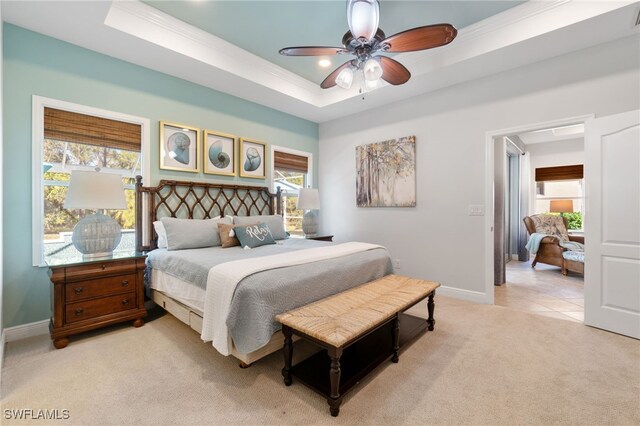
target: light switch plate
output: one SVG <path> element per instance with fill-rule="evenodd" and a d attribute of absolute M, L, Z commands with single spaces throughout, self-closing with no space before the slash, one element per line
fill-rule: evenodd
<path fill-rule="evenodd" d="M 485 208 L 484 205 L 469 205 L 468 210 L 469 217 L 470 216 L 484 216 L 485 212 Z"/>

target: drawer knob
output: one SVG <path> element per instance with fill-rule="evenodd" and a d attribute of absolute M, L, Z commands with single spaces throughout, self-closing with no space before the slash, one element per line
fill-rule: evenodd
<path fill-rule="evenodd" d="M 121 284 L 122 284 L 123 287 L 127 287 L 129 285 L 129 281 L 127 280 L 123 280 Z"/>
<path fill-rule="evenodd" d="M 78 295 L 82 293 L 83 291 L 83 287 L 78 287 L 74 288 L 74 291 L 76 295 Z"/>
<path fill-rule="evenodd" d="M 104 264 L 102 264 L 101 267 L 102 270 L 105 270 L 106 269 L 106 265 Z"/>
<path fill-rule="evenodd" d="M 129 304 L 129 299 L 124 299 L 122 302 L 123 305 L 126 306 Z"/>
<path fill-rule="evenodd" d="M 78 316 L 82 315 L 83 313 L 83 308 L 78 308 L 76 309 L 75 310 L 75 315 Z"/>

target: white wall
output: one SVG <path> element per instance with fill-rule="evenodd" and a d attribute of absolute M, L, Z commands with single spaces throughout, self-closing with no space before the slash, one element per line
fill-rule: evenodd
<path fill-rule="evenodd" d="M 530 205 L 530 209 L 529 214 L 534 214 L 536 209 L 535 169 L 539 168 L 580 164 L 584 164 L 584 137 L 574 139 L 526 145 L 526 151 L 530 153 L 531 175 L 530 180 L 531 184 L 530 191 L 530 199 L 534 201 Z M 578 210 L 582 210 L 581 206 L 573 206 Z"/>
<path fill-rule="evenodd" d="M 533 179 L 536 168 L 568 165 L 584 164 L 584 138 L 578 138 L 569 140 L 541 143 L 526 145 L 526 149 L 530 154 L 532 177 Z"/>
<path fill-rule="evenodd" d="M 320 125 L 319 187 L 322 200 L 321 221 L 322 231 L 334 233 L 337 241 L 358 240 L 379 243 L 387 246 L 393 258 L 401 259 L 401 268 L 398 273 L 440 281 L 442 285 L 462 290 L 444 292 L 477 300 L 491 300 L 485 293 L 485 257 L 494 255 L 485 251 L 484 217 L 468 216 L 468 204 L 485 204 L 485 132 L 593 113 L 602 116 L 640 108 L 639 50 L 640 36 L 628 38 L 445 89 Z M 417 206 L 413 208 L 357 208 L 355 204 L 355 146 L 408 135 L 415 135 L 417 143 Z"/>

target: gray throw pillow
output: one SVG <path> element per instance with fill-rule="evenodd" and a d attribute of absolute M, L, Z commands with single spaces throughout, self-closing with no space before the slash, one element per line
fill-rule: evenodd
<path fill-rule="evenodd" d="M 280 215 L 259 215 L 255 216 L 234 216 L 233 219 L 234 224 L 241 225 L 246 225 L 258 223 L 264 223 L 268 225 L 274 240 L 278 240 L 287 238 L 286 231 L 285 232 L 283 217 Z"/>
<path fill-rule="evenodd" d="M 218 246 L 221 245 L 217 223 L 224 223 L 231 224 L 230 218 L 208 219 L 183 219 L 164 217 L 160 220 L 165 228 L 167 243 L 167 250 L 172 250 L 191 249 Z"/>
<path fill-rule="evenodd" d="M 268 225 L 265 223 L 260 223 L 258 224 L 242 226 L 242 225 L 233 227 L 235 235 L 238 240 L 243 248 L 255 248 L 263 245 L 276 244 Z"/>

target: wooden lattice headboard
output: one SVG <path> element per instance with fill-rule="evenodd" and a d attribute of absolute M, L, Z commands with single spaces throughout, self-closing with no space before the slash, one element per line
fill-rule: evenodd
<path fill-rule="evenodd" d="M 153 229 L 152 223 L 163 217 L 171 217 L 195 219 L 204 219 L 228 215 L 244 216 L 274 214 L 281 214 L 281 195 L 280 188 L 274 195 L 267 187 L 232 185 L 217 183 L 191 182 L 167 180 L 161 180 L 156 187 L 146 187 L 142 185 L 142 176 L 136 176 L 136 251 L 147 251 L 157 248 L 157 236 Z"/>

